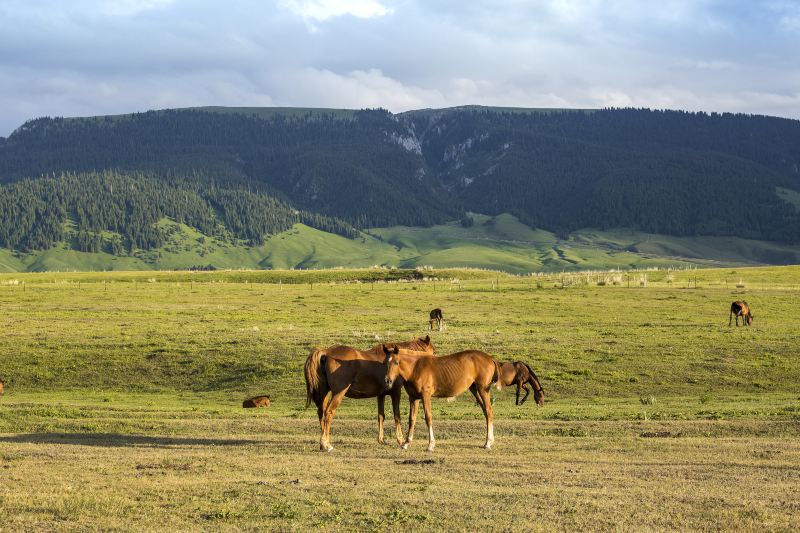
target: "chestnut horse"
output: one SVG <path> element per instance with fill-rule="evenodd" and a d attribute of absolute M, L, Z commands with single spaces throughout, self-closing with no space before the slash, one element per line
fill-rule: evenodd
<path fill-rule="evenodd" d="M 544 391 L 537 377 L 527 364 L 523 362 L 518 361 L 514 362 L 501 363 L 503 385 L 507 386 L 516 385 L 516 405 L 523 405 L 527 398 L 530 392 L 529 385 L 534 389 L 534 399 L 539 406 L 544 405 Z M 525 393 L 520 401 L 520 389 L 524 389 Z"/>
<path fill-rule="evenodd" d="M 380 344 L 367 351 L 363 351 L 347 346 L 335 346 L 323 349 L 314 348 L 305 363 L 305 376 L 307 388 L 307 407 L 313 401 L 317 407 L 321 430 L 320 449 L 330 452 L 333 448 L 330 443 L 330 426 L 334 413 L 345 396 L 357 399 L 377 397 L 378 409 L 378 442 L 384 443 L 385 398 L 388 394 L 391 398 L 398 444 L 402 443 L 403 437 L 400 419 L 400 398 L 402 382 L 391 388 L 386 388 L 384 366 L 385 354 Z M 427 337 L 388 345 L 409 353 L 429 356 L 434 354 L 434 348 L 428 335 Z M 329 392 L 332 396 L 327 400 Z"/>
<path fill-rule="evenodd" d="M 385 346 L 385 379 L 387 387 L 392 387 L 399 381 L 403 381 L 403 385 L 410 398 L 409 426 L 406 441 L 401 446 L 405 450 L 412 441 L 419 401 L 422 399 L 429 440 L 427 451 L 433 451 L 435 444 L 432 425 L 431 397 L 448 398 L 458 396 L 469 388 L 483 410 L 487 423 L 485 449 L 489 449 L 494 442 L 493 415 L 489 392 L 492 383 L 497 383 L 498 390 L 502 387 L 501 370 L 500 364 L 488 354 L 475 350 L 464 351 L 441 357 L 428 357 L 406 354 L 394 347 Z"/>
<path fill-rule="evenodd" d="M 736 301 L 731 304 L 729 319 L 729 325 L 730 327 L 732 318 L 735 317 L 737 326 L 739 326 L 738 321 L 739 316 L 741 316 L 743 320 L 743 324 L 750 326 L 752 323 L 754 318 L 750 309 L 746 301 Z"/>

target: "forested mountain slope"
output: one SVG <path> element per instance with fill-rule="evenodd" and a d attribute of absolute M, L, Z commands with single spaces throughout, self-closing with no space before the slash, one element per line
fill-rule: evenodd
<path fill-rule="evenodd" d="M 271 108 L 205 108 L 157 111 L 110 117 L 34 119 L 0 142 L 0 247 L 23 250 L 44 249 L 61 240 L 71 238 L 75 249 L 158 248 L 165 240 L 156 222 L 167 217 L 210 235 L 256 245 L 298 222 L 353 238 L 361 228 L 397 226 L 427 226 L 464 218 L 467 211 L 496 215 L 510 211 L 526 224 L 564 236 L 582 228 L 620 228 L 676 236 L 723 236 L 800 243 L 800 121 L 760 116 L 623 109 L 593 110 L 535 110 L 472 107 L 413 111 L 395 115 L 383 110 L 326 110 Z"/>

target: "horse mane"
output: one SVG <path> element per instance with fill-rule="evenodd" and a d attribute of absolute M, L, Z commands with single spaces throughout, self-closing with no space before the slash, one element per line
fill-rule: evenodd
<path fill-rule="evenodd" d="M 530 375 L 538 388 L 539 391 L 544 392 L 543 388 L 538 378 L 527 363 L 523 363 L 523 364 L 527 369 L 530 374 Z"/>

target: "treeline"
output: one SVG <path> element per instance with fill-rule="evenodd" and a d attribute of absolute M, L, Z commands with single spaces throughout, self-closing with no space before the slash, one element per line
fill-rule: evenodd
<path fill-rule="evenodd" d="M 800 211 L 776 195 L 777 186 L 800 192 L 800 121 L 761 116 L 624 109 L 549 112 L 484 108 L 460 108 L 448 110 L 423 110 L 394 115 L 383 110 L 364 110 L 342 115 L 324 112 L 258 114 L 213 112 L 205 110 L 171 110 L 116 117 L 77 119 L 42 118 L 26 123 L 0 144 L 0 182 L 43 177 L 54 179 L 64 173 L 139 173 L 196 196 L 236 237 L 255 242 L 293 219 L 350 237 L 357 228 L 399 225 L 428 225 L 464 218 L 467 210 L 491 215 L 510 211 L 533 226 L 563 233 L 586 227 L 620 227 L 676 235 L 728 235 L 800 243 Z M 31 219 L 57 220 L 61 204 L 43 193 L 24 200 Z M 139 228 L 126 239 L 135 246 L 154 246 L 160 235 L 145 222 L 123 220 L 124 227 Z M 28 221 L 24 239 L 37 246 L 60 228 Z M 200 225 L 211 223 L 199 211 L 189 217 Z M 177 213 L 189 208 L 191 202 L 168 207 Z M 101 226 L 121 212 L 114 206 Z M 12 232 L 10 239 L 22 243 L 23 237 Z"/>
<path fill-rule="evenodd" d="M 409 133 L 392 115 L 383 110 L 356 111 L 351 120 L 324 113 L 260 116 L 235 113 L 217 113 L 200 110 L 168 110 L 117 117 L 72 119 L 42 118 L 30 121 L 14 132 L 0 148 L 0 182 L 71 172 L 77 173 L 113 169 L 140 171 L 159 176 L 185 175 L 201 171 L 199 176 L 265 188 L 302 209 L 340 218 L 360 228 L 400 224 L 427 225 L 445 221 L 461 214 L 460 208 L 446 199 L 434 176 L 425 173 L 423 158 L 386 139 Z"/>
<path fill-rule="evenodd" d="M 188 225 L 207 235 L 223 239 L 242 240 L 252 245 L 262 244 L 267 236 L 285 231 L 297 222 L 354 239 L 359 234 L 353 227 L 339 220 L 313 213 L 297 210 L 281 201 L 262 193 L 223 188 L 210 181 L 202 185 L 197 180 L 157 179 L 141 174 L 106 171 L 101 173 L 69 174 L 32 180 L 23 180 L 0 187 L 0 247 L 25 251 L 45 249 L 68 239 L 76 250 L 91 252 L 106 251 L 118 255 L 140 249 L 159 248 L 165 243 L 167 237 L 157 222 L 166 218 Z"/>

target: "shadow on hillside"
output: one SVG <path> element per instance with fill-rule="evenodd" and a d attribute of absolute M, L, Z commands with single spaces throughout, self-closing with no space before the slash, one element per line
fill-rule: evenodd
<path fill-rule="evenodd" d="M 0 443 L 64 444 L 73 445 L 107 447 L 137 447 L 166 448 L 178 446 L 243 446 L 259 444 L 264 444 L 263 442 L 249 439 L 229 439 L 207 438 L 132 435 L 109 433 L 30 433 L 10 436 L 0 436 Z"/>

